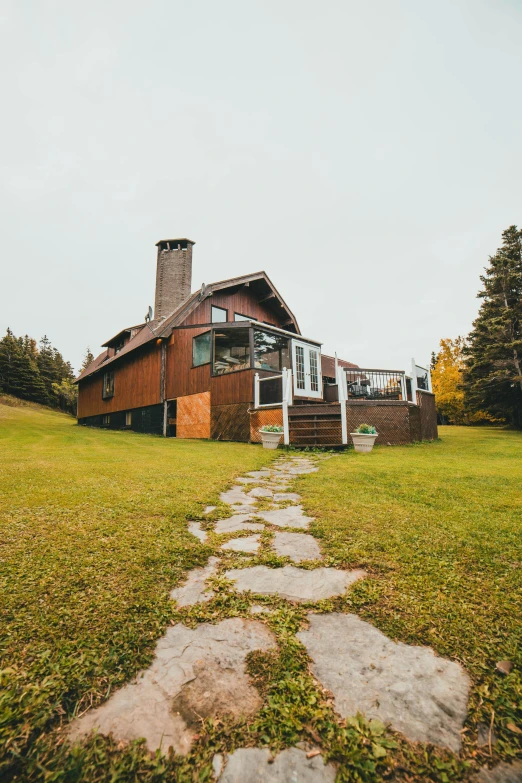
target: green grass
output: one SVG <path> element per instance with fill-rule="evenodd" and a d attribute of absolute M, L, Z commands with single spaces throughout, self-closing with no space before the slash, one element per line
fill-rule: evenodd
<path fill-rule="evenodd" d="M 273 458 L 269 451 L 243 444 L 169 440 L 131 433 L 94 430 L 77 426 L 73 418 L 35 406 L 0 406 L 0 594 L 0 668 L 4 669 L 0 686 L 0 780 L 15 774 L 19 780 L 38 779 L 53 762 L 45 737 L 68 714 L 80 710 L 132 676 L 149 658 L 173 613 L 168 593 L 188 568 L 205 562 L 210 551 L 186 532 L 186 517 L 198 516 L 241 471 L 258 469 Z"/>
<path fill-rule="evenodd" d="M 32 406 L 0 407 L 0 588 L 2 592 L 0 657 L 0 780 L 185 783 L 210 780 L 212 753 L 246 745 L 288 746 L 304 739 L 320 744 L 326 756 L 339 764 L 339 781 L 357 781 L 454 781 L 466 779 L 478 765 L 522 755 L 517 727 L 522 724 L 521 592 L 522 434 L 486 428 L 442 428 L 440 443 L 376 449 L 369 456 L 349 452 L 322 462 L 320 472 L 295 479 L 306 510 L 316 518 L 312 532 L 321 539 L 329 563 L 345 567 L 364 566 L 371 574 L 344 597 L 315 605 L 316 611 L 355 611 L 396 640 L 431 646 L 440 654 L 463 663 L 474 682 L 461 759 L 429 747 L 411 744 L 376 722 L 338 719 L 329 696 L 310 677 L 306 652 L 295 636 L 305 619 L 307 606 L 233 593 L 221 572 L 244 561 L 243 555 L 228 553 L 213 584 L 217 596 L 207 604 L 177 610 L 167 595 L 189 568 L 202 564 L 226 537 L 211 536 L 205 547 L 186 532 L 186 517 L 197 517 L 236 476 L 267 463 L 275 454 L 242 444 L 180 441 L 80 428 L 68 417 Z M 139 742 L 126 747 L 100 736 L 69 750 L 62 731 L 72 715 L 98 702 L 150 661 L 155 644 L 169 623 L 180 621 L 190 624 L 248 615 L 251 603 L 265 603 L 273 612 L 257 617 L 268 624 L 278 639 L 278 651 L 250 656 L 248 667 L 265 700 L 260 714 L 242 721 L 205 721 L 187 758 L 151 756 Z M 493 727 L 498 742 L 491 749 L 476 746 L 477 724 Z M 506 677 L 494 672 L 496 660 L 513 660 L 515 671 Z M 283 564 L 263 546 L 255 562 Z"/>
<path fill-rule="evenodd" d="M 522 694 L 522 433 L 491 428 L 440 427 L 440 442 L 397 448 L 378 448 L 369 456 L 351 452 L 327 461 L 321 469 L 320 480 L 305 476 L 300 483 L 307 511 L 318 518 L 313 531 L 338 566 L 365 567 L 373 577 L 354 591 L 351 602 L 361 617 L 369 620 L 392 638 L 411 644 L 429 645 L 440 654 L 462 663 L 472 678 L 473 684 L 465 741 L 465 754 L 468 758 L 489 759 L 489 747 L 484 753 L 476 747 L 477 724 L 491 725 L 498 740 L 492 754 L 505 759 L 521 754 Z M 495 662 L 510 659 L 516 666 L 508 678 L 495 671 Z M 338 601 L 346 609 L 351 603 Z"/>

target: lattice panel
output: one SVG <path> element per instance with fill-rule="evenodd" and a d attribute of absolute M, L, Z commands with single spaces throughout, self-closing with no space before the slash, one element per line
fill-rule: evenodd
<path fill-rule="evenodd" d="M 403 403 L 391 404 L 371 404 L 347 403 L 347 415 L 348 433 L 353 432 L 361 424 L 365 423 L 375 426 L 379 434 L 376 443 L 386 445 L 397 445 L 410 443 L 412 439 L 410 431 L 409 410 L 408 405 Z"/>
<path fill-rule="evenodd" d="M 255 409 L 250 410 L 250 439 L 252 443 L 257 443 L 261 442 L 261 436 L 259 433 L 259 429 L 263 426 L 267 426 L 274 425 L 283 426 L 283 420 L 282 407 L 277 408 Z"/>

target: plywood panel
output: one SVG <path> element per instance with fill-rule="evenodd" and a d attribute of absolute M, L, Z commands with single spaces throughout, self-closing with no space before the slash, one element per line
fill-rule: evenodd
<path fill-rule="evenodd" d="M 161 347 L 155 343 L 150 347 L 142 350 L 138 350 L 118 361 L 111 363 L 107 369 L 115 373 L 114 396 L 106 400 L 102 399 L 103 370 L 79 382 L 78 418 L 137 408 L 161 403 L 160 375 L 161 371 Z"/>
<path fill-rule="evenodd" d="M 177 417 L 176 436 L 180 438 L 210 438 L 210 391 L 177 398 Z"/>

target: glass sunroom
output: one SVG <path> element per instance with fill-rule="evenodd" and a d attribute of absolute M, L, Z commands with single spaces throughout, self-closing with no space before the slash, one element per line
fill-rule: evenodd
<path fill-rule="evenodd" d="M 194 338 L 193 347 L 193 366 L 209 362 L 211 366 L 211 373 L 213 377 L 229 375 L 238 371 L 249 370 L 257 372 L 262 377 L 281 375 L 284 370 L 291 370 L 293 378 L 293 395 L 299 397 L 323 399 L 322 385 L 320 343 L 297 336 L 293 333 L 252 320 L 243 320 L 236 322 L 229 322 L 217 325 L 207 332 Z"/>

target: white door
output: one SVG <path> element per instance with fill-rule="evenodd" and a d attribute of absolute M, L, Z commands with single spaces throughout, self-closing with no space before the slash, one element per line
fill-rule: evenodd
<path fill-rule="evenodd" d="M 294 390 L 294 395 L 322 399 L 323 395 L 322 388 L 322 376 L 321 369 L 320 352 L 318 348 L 299 341 L 292 340 L 293 360 Z"/>

